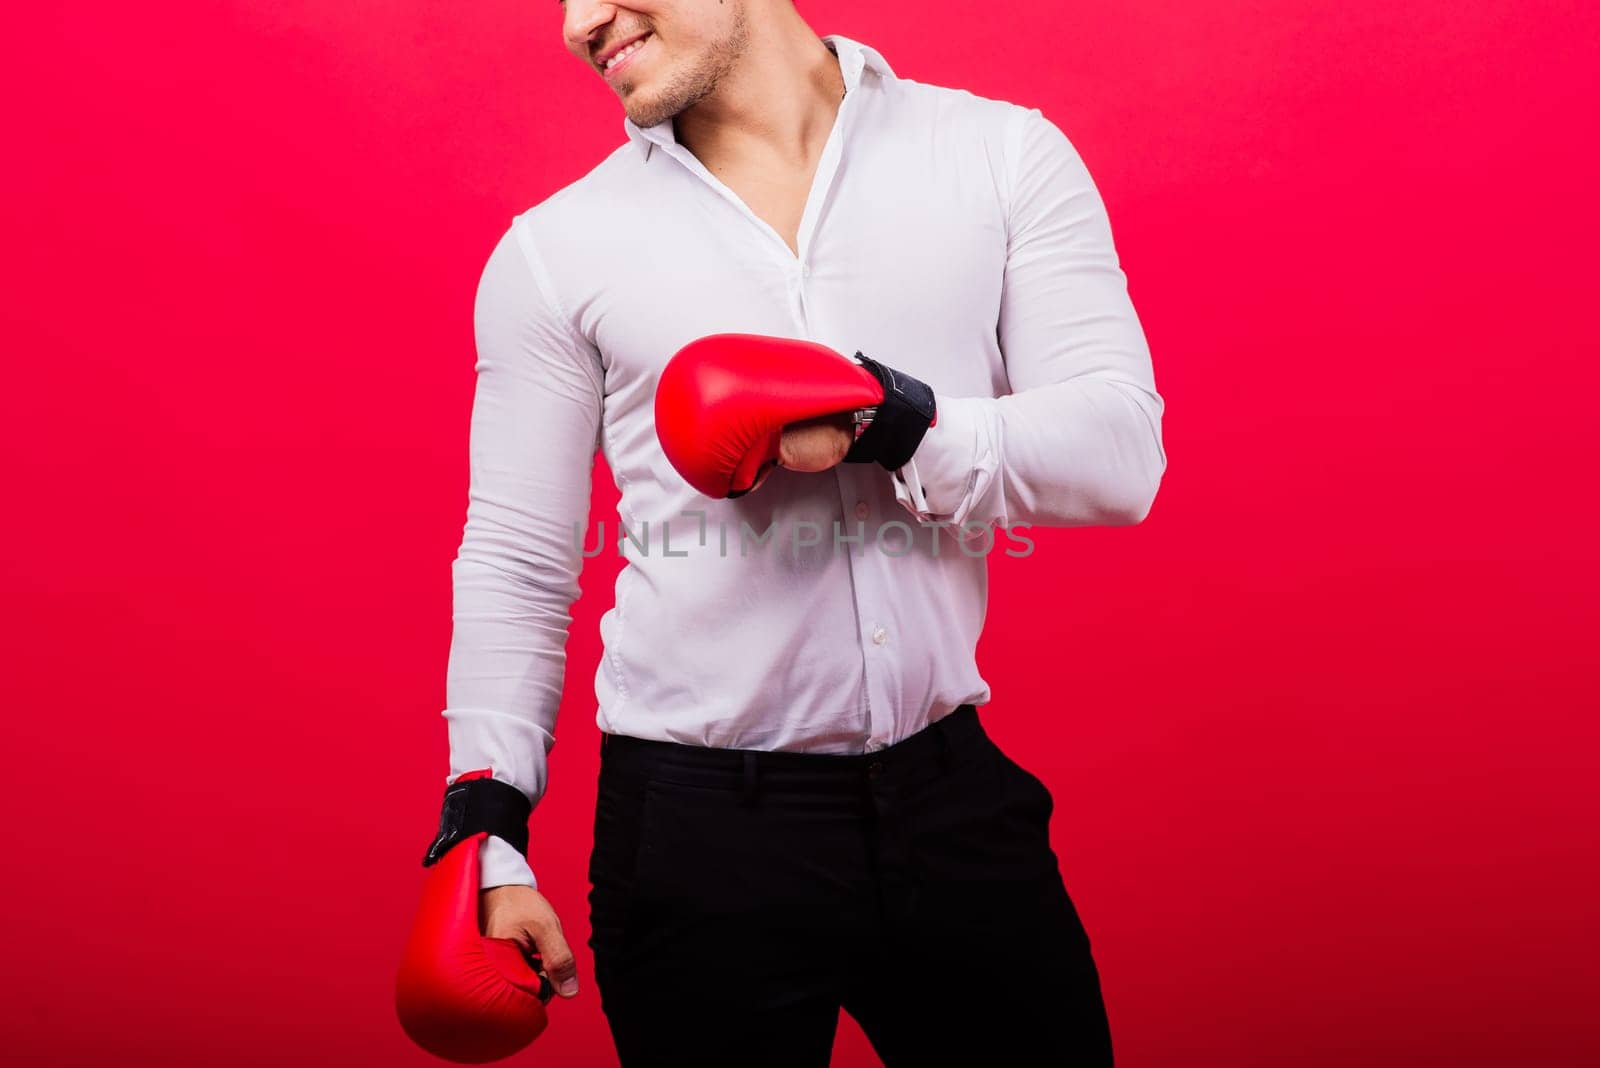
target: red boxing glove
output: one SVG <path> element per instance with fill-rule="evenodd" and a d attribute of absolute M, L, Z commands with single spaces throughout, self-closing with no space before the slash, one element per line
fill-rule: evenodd
<path fill-rule="evenodd" d="M 460 1063 L 479 1064 L 508 1057 L 530 1044 L 547 1026 L 545 1003 L 553 992 L 548 979 L 532 965 L 515 940 L 482 937 L 479 923 L 480 849 L 490 833 L 478 827 L 497 827 L 516 837 L 518 807 L 530 805 L 510 784 L 495 782 L 486 769 L 461 776 L 446 792 L 440 835 L 430 848 L 421 902 L 401 959 L 396 986 L 396 1008 L 402 1028 L 422 1048 L 442 1058 Z M 525 851 L 527 808 L 520 808 L 521 849 Z"/>
<path fill-rule="evenodd" d="M 657 436 L 670 463 L 695 489 L 713 498 L 737 497 L 754 489 L 778 461 L 783 428 L 793 422 L 863 408 L 876 408 L 876 414 L 847 457 L 847 462 L 877 462 L 891 469 L 906 463 L 935 417 L 932 391 L 922 382 L 856 354 L 861 363 L 818 343 L 793 338 L 731 333 L 701 337 L 680 349 L 662 370 L 654 399 Z"/>

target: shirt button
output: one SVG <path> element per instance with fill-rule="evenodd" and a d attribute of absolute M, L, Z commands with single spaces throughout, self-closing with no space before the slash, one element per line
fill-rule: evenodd
<path fill-rule="evenodd" d="M 810 277 L 811 273 L 811 268 L 809 264 L 802 265 L 801 272 L 803 277 Z"/>
<path fill-rule="evenodd" d="M 866 519 L 870 512 L 870 508 L 866 501 L 858 501 L 855 506 L 855 514 L 858 519 Z"/>
<path fill-rule="evenodd" d="M 888 635 L 886 629 L 881 626 L 877 626 L 872 633 L 872 639 L 874 643 L 881 646 L 888 640 Z"/>

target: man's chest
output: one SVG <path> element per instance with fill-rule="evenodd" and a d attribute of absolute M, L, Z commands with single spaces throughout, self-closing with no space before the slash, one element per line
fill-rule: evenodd
<path fill-rule="evenodd" d="M 982 153 L 953 153 L 943 161 L 900 150 L 876 159 L 866 150 L 846 157 L 830 180 L 800 190 L 797 182 L 708 181 L 664 157 L 651 161 L 652 177 L 599 197 L 536 240 L 546 252 L 561 305 L 599 355 L 604 375 L 607 431 L 622 448 L 649 431 L 655 382 L 667 360 L 686 343 L 712 333 L 755 333 L 815 340 L 847 355 L 858 350 L 918 377 L 945 395 L 996 395 L 1005 385 L 996 335 L 1007 251 L 1006 212 Z"/>
<path fill-rule="evenodd" d="M 781 174 L 759 171 L 738 171 L 718 168 L 715 172 L 719 180 L 762 222 L 769 226 L 792 255 L 800 256 L 801 225 L 812 190 L 815 171 L 797 171 Z"/>

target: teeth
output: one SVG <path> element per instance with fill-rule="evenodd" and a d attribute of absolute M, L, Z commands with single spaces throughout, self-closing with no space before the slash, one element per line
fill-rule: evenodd
<path fill-rule="evenodd" d="M 628 46 L 607 61 L 604 68 L 608 70 L 613 66 L 629 56 L 639 49 L 647 38 L 645 38 Z"/>

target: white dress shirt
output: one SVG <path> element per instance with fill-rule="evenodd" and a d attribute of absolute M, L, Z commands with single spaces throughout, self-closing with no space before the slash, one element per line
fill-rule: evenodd
<path fill-rule="evenodd" d="M 1135 524 L 1147 514 L 1165 468 L 1161 412 L 1146 340 L 1128 294 L 1101 197 L 1074 146 L 1039 110 L 897 77 L 875 49 L 830 34 L 846 89 L 806 199 L 796 251 L 676 140 L 671 121 L 644 130 L 624 118 L 627 140 L 585 176 L 514 218 L 486 263 L 476 301 L 477 376 L 470 431 L 470 490 L 464 534 L 453 568 L 454 628 L 447 673 L 450 778 L 483 766 L 539 801 L 557 717 L 570 616 L 585 551 L 618 552 L 619 530 L 588 525 L 593 458 L 600 448 L 619 487 L 625 563 L 600 628 L 604 651 L 594 684 L 601 730 L 702 746 L 858 754 L 905 739 L 963 703 L 985 704 L 991 693 L 974 660 L 986 605 L 988 552 L 1026 552 L 1026 541 L 1003 527 Z M 791 336 L 866 355 L 926 382 L 936 393 L 938 419 L 910 463 L 893 473 L 875 464 L 844 464 L 819 474 L 776 469 L 758 490 L 731 501 L 699 496 L 668 463 L 654 433 L 653 394 L 661 366 L 689 340 L 723 331 Z M 481 885 L 535 884 L 529 865 L 506 843 L 491 838 Z"/>

